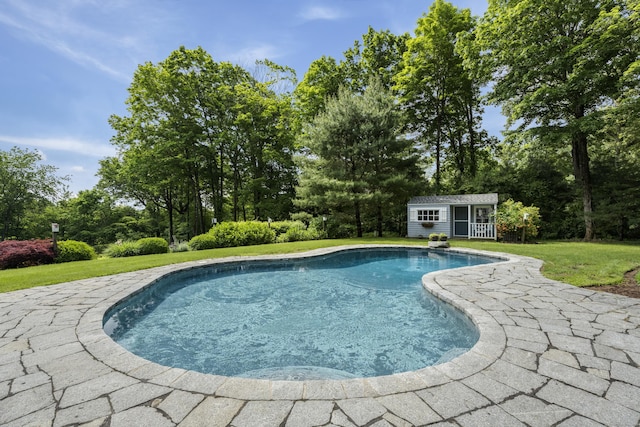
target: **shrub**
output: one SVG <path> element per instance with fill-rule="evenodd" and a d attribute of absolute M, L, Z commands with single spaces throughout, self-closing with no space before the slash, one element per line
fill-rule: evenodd
<path fill-rule="evenodd" d="M 55 256 L 53 249 L 52 242 L 48 240 L 38 240 L 22 241 L 9 240 L 0 242 L 0 269 L 23 267 L 53 263 Z"/>
<path fill-rule="evenodd" d="M 437 240 L 442 241 L 447 241 L 448 239 L 448 235 L 445 233 L 440 233 L 439 235 L 439 239 Z"/>
<path fill-rule="evenodd" d="M 312 214 L 305 212 L 297 212 L 299 213 L 294 213 L 290 214 L 290 217 L 292 221 L 298 222 L 298 221 L 302 222 L 306 225 L 309 226 L 314 218 Z"/>
<path fill-rule="evenodd" d="M 430 233 L 429 236 L 429 240 L 432 241 L 438 241 L 440 237 L 441 236 L 437 233 Z"/>
<path fill-rule="evenodd" d="M 303 227 L 293 227 L 289 229 L 288 228 L 287 232 L 277 237 L 277 242 L 280 243 L 313 240 L 321 239 L 325 233 L 320 232 L 314 228 L 310 228 L 306 229 Z"/>
<path fill-rule="evenodd" d="M 201 250 L 212 249 L 216 248 L 216 239 L 213 235 L 209 233 L 199 235 L 195 236 L 189 241 L 188 246 L 190 250 L 196 250 L 194 251 Z"/>
<path fill-rule="evenodd" d="M 139 255 L 139 248 L 137 242 L 129 241 L 124 241 L 122 242 L 118 242 L 110 245 L 105 249 L 104 254 L 109 257 L 114 258 L 123 257 L 127 257 Z"/>
<path fill-rule="evenodd" d="M 190 250 L 189 246 L 187 242 L 181 242 L 174 244 L 170 245 L 170 252 L 174 253 L 179 252 L 186 252 Z"/>
<path fill-rule="evenodd" d="M 139 255 L 156 254 L 161 254 L 169 252 L 169 246 L 168 242 L 164 239 L 159 237 L 151 237 L 147 238 L 142 238 L 135 242 L 138 247 L 138 251 Z"/>
<path fill-rule="evenodd" d="M 252 221 L 250 222 L 224 222 L 219 224 L 214 227 L 207 233 L 202 235 L 196 236 L 190 240 L 189 247 L 193 250 L 198 250 L 229 247 L 243 246 L 272 243 L 275 242 L 276 232 L 270 228 L 268 224 L 263 222 Z"/>
<path fill-rule="evenodd" d="M 332 220 L 326 224 L 328 237 L 336 239 L 344 238 L 348 238 L 355 237 L 357 233 L 357 229 L 355 225 L 348 223 L 338 223 Z"/>
<path fill-rule="evenodd" d="M 520 202 L 514 202 L 511 198 L 500 205 L 495 215 L 495 221 L 497 230 L 499 237 L 503 237 L 508 233 L 515 233 L 519 238 L 524 230 L 526 240 L 537 236 L 541 220 L 538 208 L 534 206 L 526 207 Z"/>
<path fill-rule="evenodd" d="M 55 260 L 56 263 L 60 263 L 95 259 L 97 256 L 95 250 L 89 245 L 87 243 L 73 240 L 67 240 L 65 241 L 61 241 L 57 243 L 57 252 Z"/>
<path fill-rule="evenodd" d="M 233 247 L 240 246 L 240 240 L 238 222 L 222 222 L 212 228 L 209 233 L 214 239 L 214 248 L 227 247 Z"/>
<path fill-rule="evenodd" d="M 307 227 L 303 221 L 297 220 L 290 220 L 286 221 L 277 221 L 271 223 L 271 227 L 275 232 L 277 237 L 286 233 L 290 228 L 295 227 L 305 229 Z"/>
<path fill-rule="evenodd" d="M 255 221 L 248 222 L 242 222 L 236 223 L 238 227 L 237 230 L 239 236 L 238 240 L 239 242 L 238 246 L 242 246 L 266 244 L 275 242 L 276 232 L 271 229 L 267 223 Z"/>
<path fill-rule="evenodd" d="M 252 221 L 250 222 L 224 222 L 216 226 L 208 232 L 216 239 L 216 247 L 229 247 L 253 245 L 271 243 L 275 242 L 275 232 L 271 229 L 267 223 Z"/>

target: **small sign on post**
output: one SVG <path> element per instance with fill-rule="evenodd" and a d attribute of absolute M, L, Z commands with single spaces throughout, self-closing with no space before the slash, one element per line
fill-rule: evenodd
<path fill-rule="evenodd" d="M 51 223 L 51 227 L 53 236 L 53 249 L 56 254 L 58 249 L 57 246 L 57 233 L 59 233 L 59 224 L 57 223 Z"/>

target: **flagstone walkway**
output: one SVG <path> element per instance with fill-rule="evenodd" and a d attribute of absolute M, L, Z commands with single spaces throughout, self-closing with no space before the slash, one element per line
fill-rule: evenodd
<path fill-rule="evenodd" d="M 170 271 L 201 266 L 208 262 L 197 262 L 0 294 L 0 425 L 5 426 L 233 426 L 529 426 L 640 426 L 640 300 L 586 290 L 545 279 L 540 273 L 541 261 L 501 254 L 508 261 L 428 274 L 423 281 L 428 291 L 466 311 L 480 329 L 480 340 L 471 351 L 445 364 L 390 376 L 340 381 L 269 381 L 222 377 L 162 366 L 132 355 L 110 339 L 102 329 L 103 313 L 118 301 Z"/>

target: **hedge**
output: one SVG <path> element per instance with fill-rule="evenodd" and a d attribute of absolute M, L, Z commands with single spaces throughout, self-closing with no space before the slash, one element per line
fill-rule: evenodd
<path fill-rule="evenodd" d="M 190 249 L 196 250 L 254 245 L 274 243 L 276 238 L 276 234 L 274 230 L 270 228 L 268 223 L 253 221 L 248 222 L 224 222 L 215 226 L 207 233 L 196 236 L 190 240 L 189 245 Z"/>
<path fill-rule="evenodd" d="M 96 259 L 97 257 L 95 250 L 89 245 L 87 243 L 73 240 L 67 240 L 65 241 L 61 241 L 57 243 L 57 253 L 55 258 L 55 262 L 58 263 Z"/>
<path fill-rule="evenodd" d="M 140 255 L 155 254 L 160 254 L 169 252 L 169 246 L 168 242 L 164 239 L 159 237 L 152 237 L 148 238 L 144 238 L 140 239 L 136 242 Z"/>

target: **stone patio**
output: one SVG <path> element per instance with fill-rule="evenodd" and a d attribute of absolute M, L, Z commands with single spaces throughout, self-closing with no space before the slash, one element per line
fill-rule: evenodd
<path fill-rule="evenodd" d="M 640 426 L 640 300 L 581 289 L 546 279 L 540 273 L 541 261 L 504 254 L 492 254 L 505 260 L 498 263 L 431 273 L 423 278 L 425 289 L 465 311 L 480 329 L 480 340 L 469 352 L 447 363 L 397 375 L 341 381 L 266 381 L 216 376 L 158 365 L 131 354 L 112 341 L 102 330 L 103 314 L 117 302 L 176 268 L 194 268 L 221 260 L 190 263 L 0 294 L 0 425 L 5 426 L 266 426 L 581 426 Z M 332 248 L 287 257 L 307 256 L 342 249 Z M 481 251 L 458 250 L 467 253 L 489 254 Z"/>

